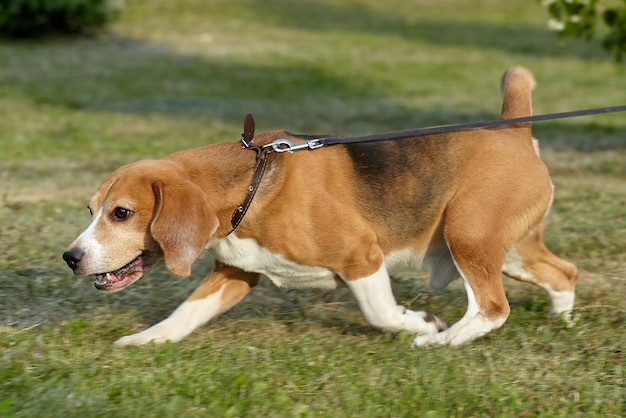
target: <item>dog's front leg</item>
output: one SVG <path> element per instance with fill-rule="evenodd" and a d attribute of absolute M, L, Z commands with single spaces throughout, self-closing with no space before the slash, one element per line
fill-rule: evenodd
<path fill-rule="evenodd" d="M 243 299 L 258 282 L 259 274 L 245 272 L 239 269 L 216 262 L 214 271 L 208 275 L 196 290 L 168 318 L 144 331 L 121 338 L 114 343 L 118 345 L 139 345 L 151 342 L 162 343 L 169 341 L 174 342 L 179 341 L 188 335 L 201 325 L 223 313 Z"/>
<path fill-rule="evenodd" d="M 384 264 L 374 274 L 353 280 L 345 280 L 346 284 L 350 288 L 357 299 L 361 310 L 369 324 L 381 329 L 389 331 L 405 331 L 414 332 L 421 335 L 426 334 L 432 334 L 446 329 L 446 324 L 434 315 L 421 311 L 411 311 L 402 306 L 397 304 L 392 293 L 389 275 Z"/>

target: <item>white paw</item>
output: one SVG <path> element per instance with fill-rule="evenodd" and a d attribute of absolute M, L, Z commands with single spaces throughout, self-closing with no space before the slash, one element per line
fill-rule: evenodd
<path fill-rule="evenodd" d="M 566 325 L 567 328 L 571 328 L 575 326 L 578 321 L 580 320 L 581 316 L 580 314 L 572 315 L 572 311 L 565 311 L 567 312 L 562 312 L 559 314 L 562 319 Z"/>
<path fill-rule="evenodd" d="M 435 333 L 431 334 L 423 335 L 415 337 L 413 344 L 417 347 L 423 347 L 427 346 L 443 344 L 446 342 L 444 333 Z"/>
<path fill-rule="evenodd" d="M 419 334 L 432 334 L 440 332 L 447 329 L 446 323 L 434 315 L 426 312 L 406 310 L 404 313 L 405 317 L 406 329 L 412 331 L 416 332 Z"/>
<path fill-rule="evenodd" d="M 119 346 L 140 345 L 151 343 L 161 344 L 170 341 L 174 342 L 180 340 L 170 333 L 169 333 L 165 327 L 154 326 L 144 331 L 120 338 L 114 344 Z"/>
<path fill-rule="evenodd" d="M 575 291 L 556 291 L 548 290 L 551 298 L 551 305 L 549 313 L 552 314 L 568 314 L 568 312 L 571 317 L 571 311 L 573 310 L 575 298 Z"/>

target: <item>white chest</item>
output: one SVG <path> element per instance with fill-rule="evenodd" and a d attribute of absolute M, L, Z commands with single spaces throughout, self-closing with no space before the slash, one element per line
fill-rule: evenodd
<path fill-rule="evenodd" d="M 208 243 L 207 248 L 219 261 L 246 271 L 260 273 L 266 276 L 278 286 L 292 288 L 318 288 L 333 289 L 343 282 L 332 271 L 326 268 L 302 265 L 289 260 L 279 254 L 275 254 L 260 246 L 256 240 L 251 238 L 239 239 L 234 233 L 222 239 L 213 239 Z"/>

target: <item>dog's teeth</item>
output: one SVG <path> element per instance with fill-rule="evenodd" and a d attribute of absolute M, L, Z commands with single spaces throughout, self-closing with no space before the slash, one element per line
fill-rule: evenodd
<path fill-rule="evenodd" d="M 110 281 L 111 277 L 110 273 L 106 273 L 106 280 L 107 282 Z"/>

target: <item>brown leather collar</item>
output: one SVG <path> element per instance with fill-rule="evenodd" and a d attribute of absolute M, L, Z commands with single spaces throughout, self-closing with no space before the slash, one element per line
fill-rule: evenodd
<path fill-rule="evenodd" d="M 231 218 L 231 231 L 226 235 L 230 235 L 236 229 L 243 219 L 252 202 L 253 199 L 260 185 L 267 163 L 269 155 L 273 150 L 271 147 L 264 147 L 254 144 L 253 136 L 254 138 L 255 124 L 252 115 L 247 114 L 244 121 L 244 128 L 241 141 L 244 149 L 254 150 L 257 154 L 251 182 L 248 187 L 246 196 L 241 204 L 235 209 Z"/>

